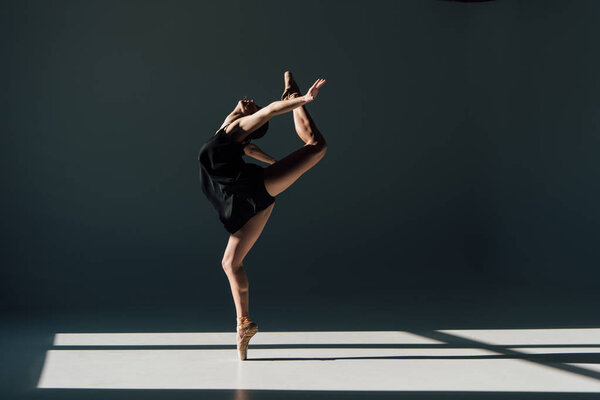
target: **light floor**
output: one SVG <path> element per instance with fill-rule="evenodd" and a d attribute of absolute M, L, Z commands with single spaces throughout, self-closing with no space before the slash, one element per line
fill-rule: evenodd
<path fill-rule="evenodd" d="M 215 389 L 345 391 L 459 391 L 600 393 L 600 368 L 597 362 L 600 351 L 600 329 L 593 328 L 569 329 L 487 329 L 400 331 L 323 331 L 259 332 L 251 341 L 247 361 L 240 362 L 235 351 L 235 332 L 103 333 L 78 333 L 56 332 L 52 345 L 46 352 L 37 388 L 120 389 Z"/>

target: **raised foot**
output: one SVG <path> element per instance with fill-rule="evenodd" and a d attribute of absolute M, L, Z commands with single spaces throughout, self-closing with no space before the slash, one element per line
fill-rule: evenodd
<path fill-rule="evenodd" d="M 296 97 L 296 96 L 300 95 L 300 90 L 292 75 L 291 71 L 284 71 L 284 86 L 285 88 L 280 100 L 284 100 L 291 97 Z M 292 94 L 297 94 L 294 96 Z"/>

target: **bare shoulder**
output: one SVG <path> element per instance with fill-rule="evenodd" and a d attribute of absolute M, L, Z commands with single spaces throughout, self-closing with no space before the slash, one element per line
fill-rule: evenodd
<path fill-rule="evenodd" d="M 265 106 L 252 114 L 241 116 L 237 116 L 234 118 L 229 118 L 232 116 L 228 116 L 221 127 L 221 128 L 225 127 L 224 133 L 233 135 L 233 141 L 241 142 L 250 134 L 256 130 L 272 117 L 270 106 Z"/>
<path fill-rule="evenodd" d="M 224 132 L 229 135 L 233 133 L 238 130 L 239 130 L 240 121 L 241 120 L 237 119 L 235 121 L 231 122 L 225 121 L 222 126 L 221 124 L 221 130 L 224 126 L 225 127 Z"/>
<path fill-rule="evenodd" d="M 225 125 L 226 126 L 224 130 L 225 134 L 232 135 L 234 141 L 241 142 L 244 140 L 244 135 L 241 134 L 245 133 L 240 129 L 239 125 L 240 119 L 237 119 L 230 123 L 224 123 L 221 127 L 222 129 Z"/>
<path fill-rule="evenodd" d="M 228 134 L 234 130 L 235 130 L 237 125 L 239 124 L 239 120 L 240 116 L 236 115 L 230 114 L 225 119 L 219 129 L 219 130 L 224 128 L 225 127 L 224 131 Z"/>

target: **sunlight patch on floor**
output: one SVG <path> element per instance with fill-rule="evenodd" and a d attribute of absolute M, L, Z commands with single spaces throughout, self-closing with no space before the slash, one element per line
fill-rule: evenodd
<path fill-rule="evenodd" d="M 104 346 L 111 345 L 128 346 L 171 345 L 228 345 L 235 344 L 235 331 L 229 332 L 179 332 L 157 333 L 56 333 L 54 341 L 54 346 Z M 299 332 L 260 332 L 252 340 L 252 344 L 271 345 L 293 345 L 300 344 L 304 345 L 325 344 L 402 344 L 439 343 L 439 341 L 427 338 L 407 332 L 399 331 L 321 331 Z"/>
<path fill-rule="evenodd" d="M 598 353 L 598 330 L 549 330 L 468 330 L 436 331 L 485 343 L 496 342 L 515 345 L 582 345 L 577 347 L 536 348 L 506 348 L 518 352 L 507 357 L 499 347 L 497 352 L 478 347 L 476 342 L 469 348 L 453 347 L 443 342 L 409 332 L 391 331 L 329 332 L 259 332 L 253 339 L 249 348 L 247 361 L 237 361 L 234 332 L 179 333 L 60 333 L 55 336 L 55 348 L 48 350 L 39 382 L 38 388 L 143 389 L 231 389 L 266 390 L 473 391 L 600 392 L 600 381 L 595 377 L 520 358 L 530 353 Z M 152 349 L 151 346 L 176 346 L 214 345 L 227 348 L 178 349 Z M 598 365 L 586 362 L 568 364 L 582 367 L 593 374 Z M 101 346 L 126 346 L 126 349 L 108 349 Z M 96 349 L 73 349 L 74 346 L 100 347 Z M 253 348 L 253 345 L 271 345 L 267 348 Z M 72 346 L 64 350 L 59 346 Z M 380 346 L 367 348 L 375 343 Z M 291 345 L 305 345 L 299 348 Z"/>

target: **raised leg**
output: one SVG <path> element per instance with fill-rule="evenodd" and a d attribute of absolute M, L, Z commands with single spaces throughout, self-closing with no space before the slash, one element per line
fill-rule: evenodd
<path fill-rule="evenodd" d="M 296 131 L 300 138 L 306 143 L 315 143 L 319 138 L 320 133 L 305 107 L 304 105 L 293 110 L 293 118 Z M 292 71 L 285 71 L 284 76 L 284 82 L 285 88 L 281 100 L 293 98 L 300 96 L 300 89 L 291 72 Z"/>
<path fill-rule="evenodd" d="M 273 196 L 280 194 L 299 178 L 303 174 L 319 162 L 323 157 L 327 149 L 327 144 L 325 139 L 316 126 L 305 107 L 301 106 L 294 109 L 293 114 L 295 128 L 298 135 L 306 143 L 303 147 L 297 150 L 266 168 L 265 167 L 264 182 L 267 192 Z M 285 89 L 282 96 L 282 100 L 300 96 L 300 90 L 290 71 L 284 72 Z"/>
<path fill-rule="evenodd" d="M 313 144 L 322 138 L 322 136 L 316 125 L 304 105 L 293 110 L 293 116 L 295 128 L 297 133 L 302 140 L 306 143 Z M 299 93 L 295 93 L 289 96 L 292 97 L 296 97 L 300 95 Z"/>
<path fill-rule="evenodd" d="M 327 151 L 327 144 L 325 139 L 316 126 L 304 106 L 294 109 L 294 121 L 297 133 L 305 143 L 303 147 L 295 151 L 271 165 L 265 168 L 264 178 L 264 182 L 267 192 L 272 196 L 276 196 L 286 189 L 302 175 L 320 161 Z"/>

